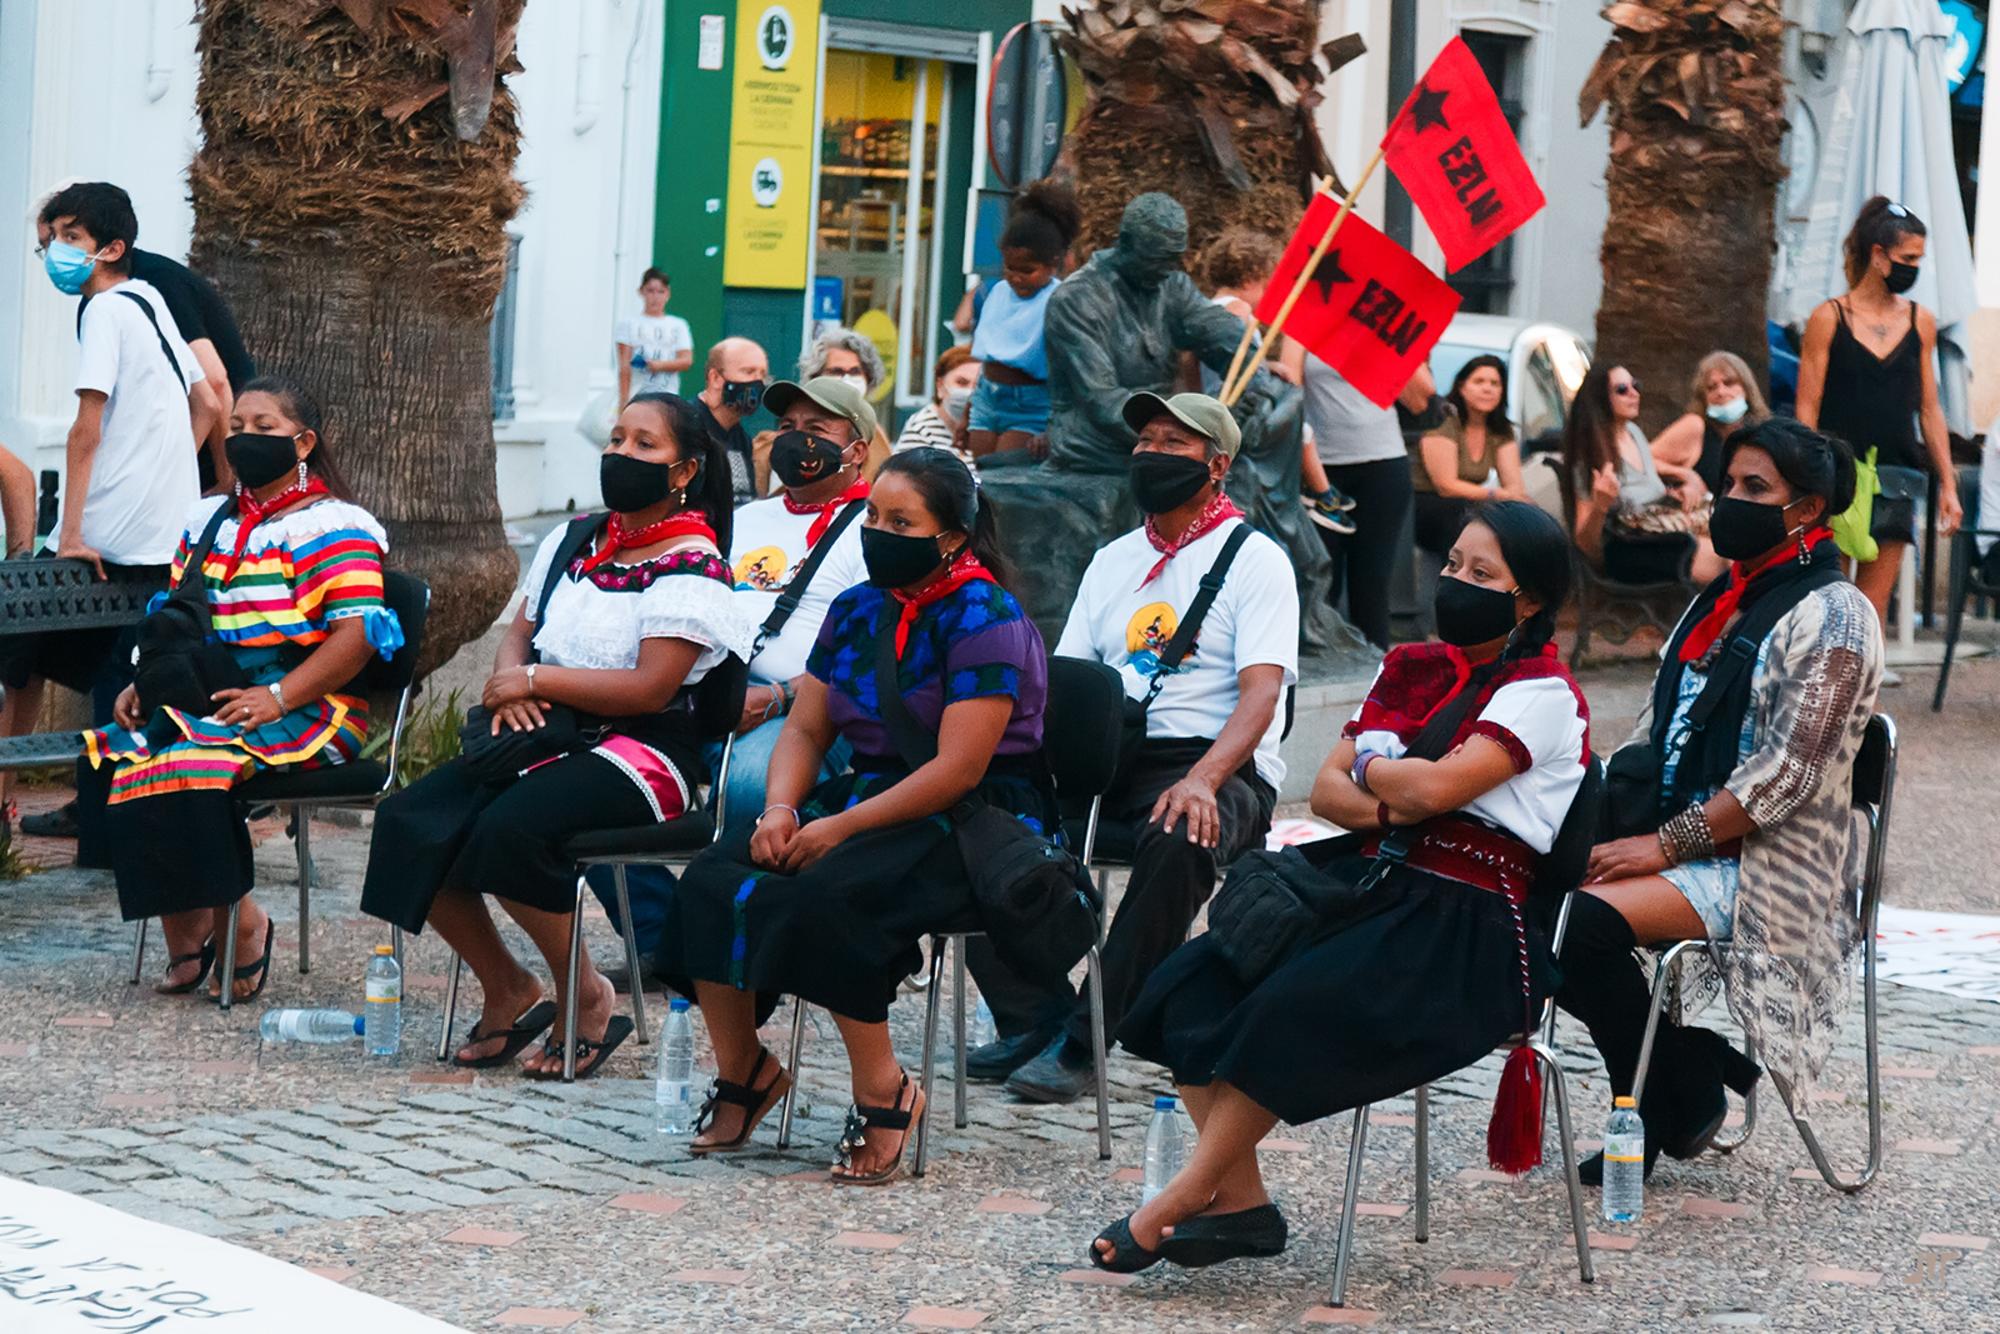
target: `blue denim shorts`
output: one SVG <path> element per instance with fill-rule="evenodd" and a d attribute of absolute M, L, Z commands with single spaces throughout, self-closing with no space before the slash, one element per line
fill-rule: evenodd
<path fill-rule="evenodd" d="M 1011 431 L 1040 435 L 1046 431 L 1050 414 L 1050 394 L 1046 384 L 1006 385 L 990 378 L 981 378 L 971 398 L 968 429 L 999 434 Z"/>
<path fill-rule="evenodd" d="M 1732 938 L 1735 899 L 1738 891 L 1740 864 L 1738 858 L 1728 857 L 1683 863 L 1663 870 L 1662 876 L 1679 891 L 1702 920 L 1709 941 L 1726 941 Z"/>

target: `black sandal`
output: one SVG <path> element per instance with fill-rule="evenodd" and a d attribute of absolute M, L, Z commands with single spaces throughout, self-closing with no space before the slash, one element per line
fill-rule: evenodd
<path fill-rule="evenodd" d="M 914 1089 L 909 1109 L 901 1108 L 904 1092 L 913 1089 L 908 1074 L 903 1072 L 894 1108 L 851 1105 L 838 1147 L 836 1168 L 851 1169 L 853 1152 L 867 1146 L 867 1132 L 872 1129 L 902 1132 L 903 1139 L 894 1158 L 885 1166 L 866 1174 L 836 1171 L 831 1173 L 831 1180 L 837 1184 L 853 1186 L 879 1186 L 893 1180 L 902 1170 L 904 1154 L 910 1144 L 912 1124 L 922 1115 L 925 1105 L 921 1088 Z"/>
<path fill-rule="evenodd" d="M 1284 1251 L 1288 1238 L 1288 1223 L 1275 1205 L 1269 1203 L 1244 1210 L 1218 1215 L 1197 1215 L 1174 1225 L 1172 1233 L 1161 1240 L 1158 1253 L 1169 1262 L 1184 1268 L 1204 1268 L 1230 1259 L 1274 1257 Z"/>
<path fill-rule="evenodd" d="M 576 1043 L 576 1063 L 573 1076 L 577 1081 L 587 1078 L 605 1063 L 611 1055 L 635 1030 L 632 1019 L 619 1015 L 611 1018 L 602 1039 L 592 1040 L 579 1037 Z M 540 1081 L 559 1081 L 564 1077 L 559 1065 L 547 1070 L 530 1069 L 523 1072 L 528 1078 Z M 543 1054 L 560 1062 L 564 1054 L 565 1044 L 552 1035 L 543 1045 Z"/>
<path fill-rule="evenodd" d="M 188 994 L 200 988 L 205 981 L 217 955 L 212 937 L 197 952 L 170 956 L 168 973 L 190 962 L 199 962 L 200 968 L 196 975 L 185 984 L 157 985 L 153 988 L 156 995 L 171 996 Z"/>
<path fill-rule="evenodd" d="M 1130 1229 L 1132 1215 L 1128 1214 L 1102 1231 L 1095 1240 L 1110 1242 L 1113 1250 L 1109 1258 L 1093 1243 L 1089 1249 L 1089 1259 L 1096 1268 L 1110 1272 L 1124 1274 L 1135 1273 L 1151 1267 L 1166 1257 L 1159 1251 L 1148 1250 L 1137 1243 Z"/>
<path fill-rule="evenodd" d="M 256 998 L 262 993 L 269 979 L 275 922 L 268 918 L 263 950 L 259 958 L 249 963 L 235 968 L 231 979 L 222 981 L 222 986 L 232 993 L 234 981 L 257 977 L 256 986 L 242 997 L 231 997 L 231 1005 L 240 1004 Z M 213 998 L 219 1006 L 222 999 L 222 990 L 221 987 Z"/>
<path fill-rule="evenodd" d="M 512 1026 L 489 1033 L 480 1034 L 476 1026 L 465 1045 L 470 1046 L 505 1036 L 507 1042 L 498 1052 L 482 1057 L 468 1059 L 455 1053 L 451 1063 L 458 1068 L 473 1069 L 495 1068 L 511 1063 L 526 1046 L 552 1026 L 557 1015 L 557 1009 L 553 1002 L 545 1000 L 536 1004 L 517 1018 Z"/>
<path fill-rule="evenodd" d="M 736 1106 L 745 1109 L 745 1119 L 739 1132 L 733 1139 L 704 1144 L 691 1141 L 688 1146 L 690 1152 L 697 1155 L 736 1151 L 746 1146 L 754 1130 L 791 1087 L 791 1076 L 760 1046 L 758 1057 L 746 1083 L 740 1084 L 718 1078 L 714 1080 L 693 1124 L 692 1134 L 697 1137 L 713 1124 L 715 1111 L 719 1105 Z M 779 1068 L 770 1083 L 758 1088 L 756 1083 L 767 1062 Z"/>

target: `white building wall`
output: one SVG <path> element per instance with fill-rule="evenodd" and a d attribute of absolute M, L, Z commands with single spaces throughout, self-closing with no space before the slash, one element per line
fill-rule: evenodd
<path fill-rule="evenodd" d="M 596 451 L 575 429 L 592 391 L 616 387 L 611 329 L 617 315 L 636 310 L 638 275 L 650 261 L 662 46 L 660 0 L 572 0 L 527 6 L 517 47 L 524 71 L 513 79 L 525 133 L 518 170 L 529 198 L 510 228 L 522 238 L 515 346 L 516 417 L 496 429 L 502 509 L 509 517 L 596 502 Z M 34 257 L 30 206 L 49 185 L 69 176 L 113 180 L 132 193 L 143 247 L 185 259 L 192 221 L 184 173 L 200 138 L 193 108 L 197 72 L 192 0 L 8 0 L 0 6 L 0 440 L 36 467 L 61 468 L 63 438 L 73 414 L 74 302 L 53 290 Z"/>

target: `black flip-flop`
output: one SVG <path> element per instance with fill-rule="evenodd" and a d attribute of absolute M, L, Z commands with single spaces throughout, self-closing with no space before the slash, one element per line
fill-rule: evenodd
<path fill-rule="evenodd" d="M 1166 1258 L 1161 1251 L 1149 1250 L 1138 1245 L 1130 1229 L 1131 1215 L 1127 1215 L 1103 1230 L 1095 1240 L 1111 1242 L 1113 1253 L 1108 1259 L 1093 1243 L 1089 1248 L 1089 1259 L 1096 1268 L 1115 1273 L 1135 1273 L 1151 1267 Z"/>
<path fill-rule="evenodd" d="M 635 1030 L 631 1019 L 620 1015 L 610 1018 L 603 1038 L 595 1041 L 579 1037 L 576 1042 L 576 1063 L 573 1076 L 577 1081 L 590 1077 Z M 552 1035 L 544 1044 L 543 1053 L 559 1063 L 549 1070 L 528 1069 L 523 1071 L 527 1078 L 542 1081 L 559 1081 L 564 1077 L 560 1063 L 564 1054 L 565 1044 Z"/>
<path fill-rule="evenodd" d="M 262 955 L 255 960 L 234 969 L 233 980 L 246 980 L 255 975 L 258 983 L 250 992 L 241 997 L 232 997 L 231 1004 L 239 1004 L 256 998 L 262 993 L 269 979 L 275 922 L 267 917 L 267 926 Z M 233 992 L 233 981 L 225 979 L 223 987 L 213 999 L 220 1005 L 224 991 Z"/>
<path fill-rule="evenodd" d="M 517 1018 L 513 1026 L 481 1035 L 476 1027 L 464 1045 L 468 1046 L 505 1036 L 507 1042 L 498 1052 L 481 1057 L 469 1059 L 455 1053 L 450 1063 L 459 1068 L 480 1069 L 500 1067 L 512 1062 L 527 1045 L 552 1026 L 557 1015 L 557 1008 L 553 1002 L 545 1000 L 536 1004 Z"/>
<path fill-rule="evenodd" d="M 216 954 L 214 943 L 210 938 L 197 952 L 170 956 L 168 973 L 188 962 L 199 962 L 200 969 L 193 979 L 183 984 L 157 985 L 153 988 L 156 995 L 171 996 L 188 994 L 200 988 L 205 981 L 214 962 Z"/>
<path fill-rule="evenodd" d="M 1288 1238 L 1288 1224 L 1275 1204 L 1268 1204 L 1221 1215 L 1199 1215 L 1175 1224 L 1172 1233 L 1161 1240 L 1158 1253 L 1172 1264 L 1185 1268 L 1204 1268 L 1230 1259 L 1274 1257 L 1284 1251 Z"/>

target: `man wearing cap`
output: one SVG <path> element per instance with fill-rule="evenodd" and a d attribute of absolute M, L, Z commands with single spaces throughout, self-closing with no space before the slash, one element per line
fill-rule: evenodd
<path fill-rule="evenodd" d="M 759 625 L 741 719 L 732 748 L 724 814 L 730 824 L 753 821 L 764 808 L 765 773 L 808 657 L 833 598 L 867 578 L 859 541 L 868 488 L 859 471 L 878 421 L 861 391 L 837 377 L 819 377 L 802 384 L 779 380 L 763 391 L 762 402 L 779 418 L 770 463 L 782 487 L 778 494 L 735 510 L 730 558 L 735 590 Z M 635 934 L 648 956 L 665 920 L 672 876 L 662 869 L 635 867 L 627 875 Z M 838 738 L 826 755 L 822 777 L 844 772 L 852 747 Z M 614 897 L 609 876 L 597 867 L 589 879 L 610 912 Z M 629 981 L 620 969 L 604 971 L 621 991 Z M 720 762 L 722 748 L 715 746 L 707 758 L 712 768 Z"/>
<path fill-rule="evenodd" d="M 1102 812 L 1109 826 L 1127 825 L 1137 835 L 1129 883 L 1111 923 L 1103 952 L 1106 1032 L 1113 1032 L 1152 971 L 1180 943 L 1214 888 L 1218 866 L 1263 842 L 1283 779 L 1281 699 L 1298 674 L 1299 599 L 1292 567 L 1275 541 L 1248 527 L 1221 487 L 1241 444 L 1239 428 L 1229 409 L 1208 395 L 1138 393 L 1125 402 L 1122 418 L 1138 436 L 1129 463 L 1131 489 L 1146 522 L 1100 549 L 1087 568 L 1055 653 L 1105 662 L 1121 672 L 1131 715 L 1146 701 L 1143 741 L 1129 741 Z M 1071 1101 L 1087 1087 L 1092 1069 L 1087 1007 L 1068 986 L 1051 994 L 1020 982 L 982 947 L 974 960 L 1001 1038 L 969 1055 L 968 1074 L 1007 1081 L 1008 1090 L 1035 1101 Z M 1207 575 L 1231 545 L 1236 549 L 1191 646 L 1171 669 L 1163 662 Z"/>

